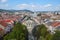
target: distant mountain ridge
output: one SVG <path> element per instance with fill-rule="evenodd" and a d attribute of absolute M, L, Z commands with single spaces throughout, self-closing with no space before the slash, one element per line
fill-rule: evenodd
<path fill-rule="evenodd" d="M 17 12 L 20 13 L 29 13 L 33 14 L 34 12 L 30 10 L 25 9 L 23 10 L 13 10 L 12 8 L 12 10 L 0 9 L 0 13 L 1 12 L 13 13 Z M 60 12 L 60 11 L 34 11 L 37 13 L 45 13 L 52 12 L 52 13 L 56 12 Z"/>
<path fill-rule="evenodd" d="M 32 11 L 28 10 L 24 9 L 26 10 L 10 10 L 0 9 L 0 12 L 28 12 L 35 13 Z"/>

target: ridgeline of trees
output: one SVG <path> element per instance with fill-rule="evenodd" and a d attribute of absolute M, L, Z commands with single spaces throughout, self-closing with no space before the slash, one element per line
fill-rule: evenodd
<path fill-rule="evenodd" d="M 54 34 L 52 34 L 48 31 L 47 30 L 46 26 L 42 24 L 41 25 L 37 25 L 33 30 L 35 30 L 31 32 L 33 32 L 33 36 L 36 38 L 38 39 L 36 40 L 60 40 L 60 31 L 56 31 L 56 33 Z"/>
<path fill-rule="evenodd" d="M 22 23 L 17 23 L 14 27 L 12 31 L 13 32 L 11 32 L 4 37 L 4 40 L 28 40 L 28 32 L 26 26 L 21 24 Z"/>

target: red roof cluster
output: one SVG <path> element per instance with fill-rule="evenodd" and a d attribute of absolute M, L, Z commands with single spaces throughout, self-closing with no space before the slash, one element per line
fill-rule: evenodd
<path fill-rule="evenodd" d="M 0 24 L 4 26 L 5 28 L 7 25 L 7 23 L 13 21 L 11 20 L 8 19 L 0 21 Z"/>

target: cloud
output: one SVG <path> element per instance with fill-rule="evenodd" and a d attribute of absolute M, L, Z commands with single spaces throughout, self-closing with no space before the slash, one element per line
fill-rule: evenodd
<path fill-rule="evenodd" d="M 10 7 L 10 4 L 9 6 L 6 2 L 5 4 L 0 4 L 0 8 L 5 9 L 12 9 L 21 10 L 26 9 L 34 11 L 51 11 L 60 10 L 60 5 L 54 6 L 51 4 L 39 5 L 41 4 L 18 4 L 15 6 Z"/>
<path fill-rule="evenodd" d="M 27 4 L 20 4 L 16 6 L 19 7 L 21 9 L 27 8 L 29 5 Z"/>
<path fill-rule="evenodd" d="M 26 9 L 35 10 L 39 10 L 43 9 L 44 10 L 52 6 L 52 4 L 41 5 L 35 4 L 18 4 L 17 7 L 21 9 Z"/>
<path fill-rule="evenodd" d="M 51 5 L 53 4 L 51 4 L 44 5 L 45 8 L 53 6 Z"/>
<path fill-rule="evenodd" d="M 6 0 L 0 0 L 0 2 L 4 3 L 8 1 Z"/>
<path fill-rule="evenodd" d="M 55 7 L 55 11 L 56 9 L 57 11 L 60 10 L 60 5 L 59 5 Z"/>

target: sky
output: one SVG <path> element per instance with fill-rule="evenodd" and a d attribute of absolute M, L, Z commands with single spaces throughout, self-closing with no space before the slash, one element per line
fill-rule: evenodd
<path fill-rule="evenodd" d="M 4 9 L 13 10 L 24 10 L 25 9 L 35 11 L 60 11 L 60 0 L 0 0 L 0 9 Z"/>

